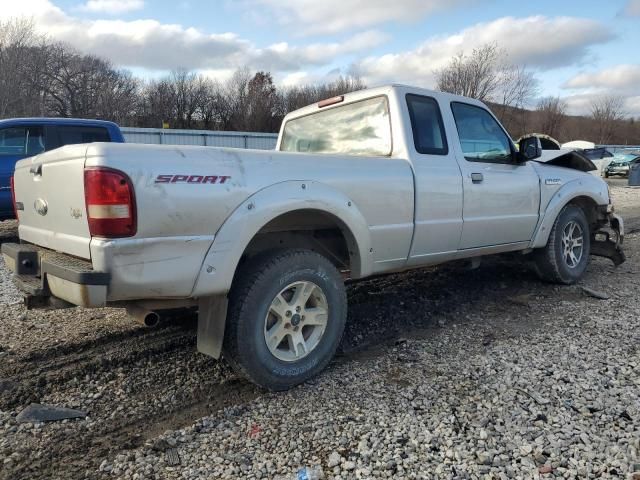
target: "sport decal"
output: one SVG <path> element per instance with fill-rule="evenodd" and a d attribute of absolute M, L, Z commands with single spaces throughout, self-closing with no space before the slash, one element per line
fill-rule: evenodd
<path fill-rule="evenodd" d="M 231 176 L 221 175 L 191 175 L 169 174 L 167 175 L 158 175 L 156 178 L 154 183 L 177 183 L 200 184 L 223 184 L 232 177 Z"/>

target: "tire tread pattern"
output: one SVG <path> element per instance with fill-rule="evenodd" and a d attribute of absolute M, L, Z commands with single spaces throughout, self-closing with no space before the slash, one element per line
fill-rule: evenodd
<path fill-rule="evenodd" d="M 562 228 L 558 225 L 568 212 L 575 212 L 583 218 L 582 227 L 586 225 L 584 249 L 587 250 L 589 246 L 588 237 L 590 234 L 584 211 L 579 207 L 572 204 L 567 204 L 560 212 L 557 216 L 554 223 L 546 246 L 538 250 L 535 255 L 535 268 L 538 275 L 542 280 L 552 283 L 569 285 L 576 282 L 578 278 L 565 274 L 562 269 L 560 263 L 563 260 L 557 255 L 556 248 L 556 243 L 558 240 L 558 236 L 562 235 Z M 589 251 L 583 251 L 584 258 L 588 259 Z"/>
<path fill-rule="evenodd" d="M 253 299 L 261 295 L 260 286 L 269 272 L 283 262 L 291 262 L 295 264 L 301 264 L 312 258 L 324 268 L 340 277 L 339 273 L 332 263 L 323 256 L 313 251 L 304 249 L 290 249 L 286 250 L 271 250 L 258 255 L 243 265 L 237 275 L 237 279 L 232 286 L 229 296 L 229 307 L 223 347 L 224 357 L 235 371 L 258 385 L 271 390 L 283 390 L 289 387 L 284 387 L 267 384 L 247 367 L 249 360 L 246 355 L 246 350 L 241 348 L 238 332 L 243 317 L 251 314 L 250 310 L 254 304 Z M 313 375 L 324 369 L 332 359 L 329 357 L 322 360 L 313 370 Z M 341 300 L 344 306 L 345 318 L 347 300 L 346 289 L 342 288 L 340 292 Z"/>

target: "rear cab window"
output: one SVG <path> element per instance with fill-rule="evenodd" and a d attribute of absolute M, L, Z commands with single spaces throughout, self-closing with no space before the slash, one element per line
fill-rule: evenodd
<path fill-rule="evenodd" d="M 392 149 L 391 128 L 387 96 L 380 96 L 335 107 L 289 120 L 285 123 L 280 151 L 312 153 L 362 155 L 367 156 L 390 156 Z"/>
<path fill-rule="evenodd" d="M 107 129 L 103 127 L 83 126 L 76 126 L 72 125 L 64 126 L 60 125 L 56 127 L 59 145 L 59 146 L 75 144 L 81 144 L 97 142 L 110 142 L 111 140 L 110 135 Z"/>
<path fill-rule="evenodd" d="M 452 101 L 451 106 L 464 156 L 467 161 L 491 163 L 512 163 L 514 153 L 511 141 L 500 125 L 486 109 L 473 105 Z"/>

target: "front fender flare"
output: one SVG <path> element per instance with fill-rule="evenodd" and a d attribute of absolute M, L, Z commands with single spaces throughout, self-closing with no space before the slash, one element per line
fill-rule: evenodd
<path fill-rule="evenodd" d="M 579 180 L 574 180 L 562 186 L 553 196 L 547 205 L 536 228 L 533 238 L 530 244 L 530 248 L 541 248 L 546 245 L 556 219 L 563 208 L 573 200 L 579 197 L 587 197 L 591 199 L 598 205 L 607 205 L 609 200 L 608 195 L 588 188 L 589 184 L 585 184 Z"/>
<path fill-rule="evenodd" d="M 245 250 L 256 234 L 270 221 L 283 214 L 297 210 L 318 210 L 331 215 L 338 220 L 346 237 L 352 259 L 352 277 L 357 278 L 369 275 L 373 272 L 373 261 L 371 253 L 371 237 L 367 222 L 355 203 L 342 192 L 323 183 L 312 181 L 286 181 L 269 186 L 252 195 L 236 208 L 219 229 L 205 257 L 190 297 L 196 298 L 206 296 L 223 294 L 229 291 L 236 269 Z"/>

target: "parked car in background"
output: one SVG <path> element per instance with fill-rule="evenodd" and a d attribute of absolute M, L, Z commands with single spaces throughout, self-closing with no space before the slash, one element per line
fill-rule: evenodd
<path fill-rule="evenodd" d="M 124 139 L 116 123 L 104 121 L 60 118 L 22 118 L 14 119 L 0 120 L 0 220 L 15 218 L 11 195 L 11 179 L 13 175 L 16 162 L 22 159 L 69 144 L 79 144 L 97 142 L 110 142 L 123 143 Z"/>
<path fill-rule="evenodd" d="M 625 177 L 629 175 L 630 167 L 631 165 L 639 160 L 640 156 L 636 153 L 623 153 L 614 155 L 609 163 L 604 170 L 605 179 L 611 176 L 621 176 Z"/>
<path fill-rule="evenodd" d="M 591 148 L 582 149 L 581 152 L 583 155 L 590 159 L 597 168 L 597 175 L 602 176 L 607 166 L 613 158 L 613 155 L 610 151 L 603 147 L 597 147 Z"/>

